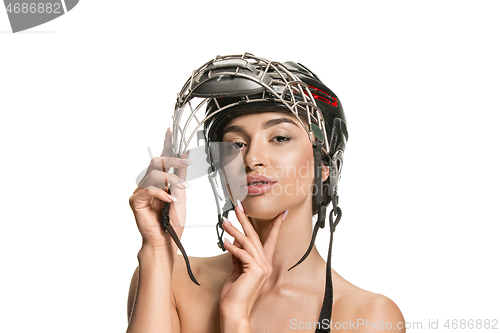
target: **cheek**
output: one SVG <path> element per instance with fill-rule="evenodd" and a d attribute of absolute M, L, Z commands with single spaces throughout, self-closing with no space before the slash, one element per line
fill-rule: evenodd
<path fill-rule="evenodd" d="M 280 156 L 276 156 L 276 164 L 279 170 L 277 176 L 282 177 L 284 182 L 287 184 L 291 184 L 295 186 L 306 186 L 314 183 L 314 160 L 311 149 L 305 149 L 301 150 L 296 150 L 292 151 L 288 154 Z"/>
<path fill-rule="evenodd" d="M 223 174 L 226 187 L 230 195 L 234 202 L 237 200 L 243 201 L 247 194 L 244 190 L 242 186 L 242 181 L 246 180 L 246 173 L 244 165 L 242 160 L 238 158 L 231 161 L 223 166 Z M 217 177 L 216 182 L 220 181 Z"/>

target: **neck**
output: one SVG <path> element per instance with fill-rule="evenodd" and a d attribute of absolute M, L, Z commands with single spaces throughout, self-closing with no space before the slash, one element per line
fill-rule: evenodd
<path fill-rule="evenodd" d="M 303 283 L 303 281 L 314 281 L 318 278 L 318 272 L 323 272 L 319 276 L 324 276 L 325 265 L 324 261 L 314 246 L 306 259 L 300 264 L 289 271 L 287 270 L 298 262 L 306 252 L 309 246 L 312 235 L 312 222 L 311 211 L 300 206 L 290 208 L 288 215 L 282 225 L 279 234 L 273 258 L 272 257 L 273 272 L 271 276 L 268 280 L 267 287 L 271 289 L 289 283 Z M 265 244 L 273 224 L 273 220 L 262 220 L 250 218 L 253 225 L 260 238 L 262 244 Z"/>

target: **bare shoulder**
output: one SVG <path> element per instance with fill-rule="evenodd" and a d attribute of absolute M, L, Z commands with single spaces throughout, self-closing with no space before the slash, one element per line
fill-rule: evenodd
<path fill-rule="evenodd" d="M 228 252 L 214 257 L 189 257 L 190 266 L 195 277 L 200 284 L 200 285 L 204 285 L 216 283 L 219 279 L 224 278 L 224 283 L 232 269 L 232 262 Z M 178 254 L 175 261 L 173 275 L 177 284 L 183 281 L 189 282 L 189 285 L 197 286 L 190 280 L 187 270 L 186 264 L 182 255 Z"/>
<path fill-rule="evenodd" d="M 191 268 L 196 279 L 200 285 L 193 283 L 189 277 L 184 259 L 180 254 L 176 258 L 172 279 L 172 285 L 173 303 L 175 307 L 179 318 L 180 324 L 184 331 L 189 332 L 216 332 L 220 331 L 219 301 L 222 288 L 232 270 L 232 262 L 229 254 L 223 254 L 218 256 L 205 258 L 193 257 L 189 257 Z M 192 320 L 194 315 L 196 316 L 196 320 Z"/>
<path fill-rule="evenodd" d="M 382 329 L 389 329 L 393 332 L 406 332 L 405 327 L 404 318 L 398 306 L 389 298 L 383 295 L 366 292 L 372 295 L 366 297 L 359 305 L 358 309 L 356 311 L 356 316 L 359 320 L 360 326 L 357 332 L 366 332 L 379 331 Z"/>
<path fill-rule="evenodd" d="M 335 301 L 332 316 L 332 322 L 339 322 L 338 326 L 344 325 L 342 332 L 350 331 L 357 332 L 377 332 L 383 329 L 389 329 L 393 332 L 405 332 L 404 318 L 398 306 L 388 297 L 362 289 L 348 282 L 335 272 L 333 270 L 334 290 L 334 297 Z"/>

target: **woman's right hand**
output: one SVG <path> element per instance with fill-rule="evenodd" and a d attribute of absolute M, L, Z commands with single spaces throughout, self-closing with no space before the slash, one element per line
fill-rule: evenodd
<path fill-rule="evenodd" d="M 138 228 L 143 238 L 143 245 L 155 249 L 162 249 L 168 244 L 174 252 L 175 244 L 168 233 L 164 233 L 161 223 L 161 214 L 166 202 L 170 203 L 169 215 L 171 224 L 180 239 L 185 224 L 186 208 L 186 200 L 185 189 L 187 186 L 185 181 L 187 172 L 186 168 L 191 161 L 187 161 L 188 153 L 184 154 L 179 158 L 173 157 L 172 140 L 172 132 L 170 128 L 166 132 L 163 151 L 160 157 L 153 158 L 144 176 L 138 186 L 129 200 L 130 207 L 132 208 Z M 175 168 L 174 174 L 169 172 L 170 168 Z M 166 193 L 170 187 L 171 194 Z"/>

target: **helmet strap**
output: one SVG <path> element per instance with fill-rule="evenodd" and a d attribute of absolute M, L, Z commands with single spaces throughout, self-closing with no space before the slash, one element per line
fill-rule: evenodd
<path fill-rule="evenodd" d="M 333 222 L 333 217 L 334 209 L 331 210 L 329 215 L 330 233 L 330 237 L 328 255 L 326 269 L 326 275 L 325 292 L 322 306 L 320 314 L 318 321 L 320 323 L 318 327 L 315 332 L 318 333 L 330 333 L 330 324 L 326 327 L 323 326 L 323 323 L 330 323 L 331 319 L 332 310 L 333 304 L 333 287 L 331 271 L 332 242 L 333 238 L 333 234 L 337 225 L 340 221 L 342 214 L 341 208 L 337 206 L 336 213 L 336 218 Z"/>
<path fill-rule="evenodd" d="M 325 293 L 319 319 L 319 326 L 316 330 L 316 333 L 324 333 L 330 331 L 329 325 L 324 327 L 323 323 L 327 322 L 330 323 L 333 304 L 333 287 L 331 269 L 331 261 L 333 234 L 337 225 L 340 221 L 342 214 L 340 207 L 338 207 L 338 197 L 334 188 L 329 189 L 326 200 L 323 195 L 322 168 L 322 161 L 321 157 L 322 151 L 322 144 L 318 142 L 313 143 L 313 149 L 315 165 L 315 193 L 313 194 L 318 205 L 318 218 L 314 226 L 311 240 L 308 248 L 306 252 L 303 256 L 295 265 L 288 269 L 289 271 L 304 261 L 310 253 L 314 245 L 318 230 L 325 226 L 325 218 L 328 199 L 332 199 L 333 208 L 330 212 L 329 216 L 330 234 L 330 238 L 328 255 L 326 267 L 326 274 Z M 327 159 L 330 166 L 330 172 L 333 172 L 331 159 Z M 332 181 L 327 186 L 333 187 Z M 335 212 L 336 218 L 333 222 L 333 216 Z"/>
<path fill-rule="evenodd" d="M 164 232 L 168 232 L 181 252 L 185 261 L 188 273 L 188 274 L 191 279 L 195 284 L 200 285 L 194 276 L 191 269 L 189 260 L 187 255 L 175 231 L 170 223 L 170 219 L 169 215 L 170 203 L 165 201 L 165 205 L 162 211 L 162 227 Z M 166 191 L 170 194 L 170 188 Z"/>
<path fill-rule="evenodd" d="M 322 169 L 322 162 L 321 158 L 322 148 L 322 143 L 316 141 L 313 145 L 313 149 L 315 168 L 315 185 L 313 194 L 316 202 L 318 206 L 318 217 L 316 222 L 314 226 L 312 237 L 308 248 L 306 252 L 300 260 L 287 271 L 289 271 L 304 261 L 310 253 L 314 245 L 315 239 L 319 228 L 323 228 L 325 225 L 325 219 L 327 203 L 323 197 Z"/>
<path fill-rule="evenodd" d="M 223 218 L 221 217 L 225 217 L 227 219 L 229 211 L 226 211 L 221 214 L 218 214 L 218 222 L 216 225 L 217 237 L 218 235 L 218 240 L 217 244 L 220 249 L 225 252 L 226 250 L 226 248 L 224 246 L 223 236 L 225 231 L 222 225 L 223 223 Z"/>

